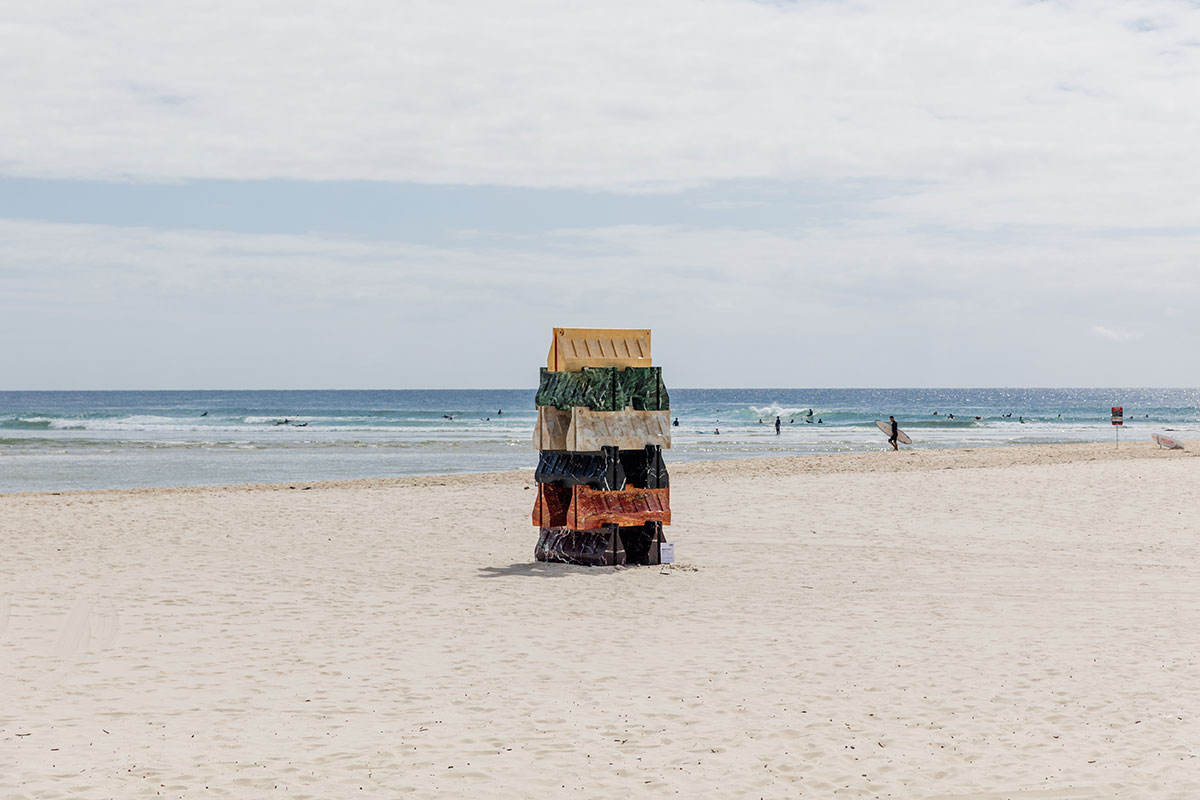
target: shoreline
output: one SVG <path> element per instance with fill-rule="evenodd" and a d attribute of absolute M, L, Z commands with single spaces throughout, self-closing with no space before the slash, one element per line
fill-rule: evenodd
<path fill-rule="evenodd" d="M 1114 461 L 1188 458 L 1200 455 L 1200 440 L 1183 441 L 1183 450 L 1166 450 L 1149 441 L 1123 442 L 1119 445 L 1098 442 L 1001 445 L 937 448 L 912 448 L 893 451 L 809 454 L 790 456 L 765 455 L 748 458 L 723 458 L 672 462 L 667 450 L 664 455 L 671 477 L 713 473 L 728 469 L 752 469 L 757 465 L 762 473 L 772 475 L 929 471 L 1096 461 Z M 438 473 L 424 475 L 326 480 L 128 488 L 0 492 L 0 499 L 18 497 L 192 493 L 218 491 L 276 491 L 361 488 L 376 489 L 456 485 L 467 486 L 507 484 L 533 480 L 530 468 L 488 472 Z"/>

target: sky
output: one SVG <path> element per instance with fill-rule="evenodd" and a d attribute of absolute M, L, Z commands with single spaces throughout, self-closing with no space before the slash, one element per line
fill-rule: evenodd
<path fill-rule="evenodd" d="M 607 0 L 603 3 L 449 0 L 211 2 L 43 0 L 0 9 L 0 389 L 531 388 L 556 326 L 652 328 L 654 357 L 671 387 L 1195 386 L 1200 336 L 1200 1 L 1186 0 L 1056 2 L 929 0 Z"/>

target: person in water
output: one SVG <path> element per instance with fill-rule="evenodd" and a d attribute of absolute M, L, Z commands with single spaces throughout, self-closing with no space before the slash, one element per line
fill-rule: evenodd
<path fill-rule="evenodd" d="M 776 434 L 780 436 L 781 428 L 781 419 L 778 415 L 775 421 L 775 426 Z"/>
<path fill-rule="evenodd" d="M 894 451 L 898 451 L 898 425 L 894 417 L 889 415 L 890 427 L 891 432 L 888 441 L 892 446 Z"/>
<path fill-rule="evenodd" d="M 679 419 L 675 418 L 672 424 L 675 427 L 679 427 Z"/>

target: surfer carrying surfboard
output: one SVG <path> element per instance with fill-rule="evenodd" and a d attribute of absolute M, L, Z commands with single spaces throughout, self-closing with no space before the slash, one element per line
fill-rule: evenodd
<path fill-rule="evenodd" d="M 888 443 L 892 445 L 893 450 L 898 450 L 898 444 L 912 444 L 912 440 L 904 431 L 900 430 L 894 416 L 889 416 L 889 421 L 876 420 L 875 423 L 879 430 L 888 436 Z"/>

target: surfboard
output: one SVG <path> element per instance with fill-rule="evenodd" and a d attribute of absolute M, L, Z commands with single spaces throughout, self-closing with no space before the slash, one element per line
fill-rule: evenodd
<path fill-rule="evenodd" d="M 876 420 L 876 424 L 883 433 L 890 438 L 891 434 L 891 423 L 887 421 Z M 898 428 L 897 438 L 900 443 L 907 444 L 911 444 L 912 442 L 909 436 Z"/>
<path fill-rule="evenodd" d="M 1151 439 L 1161 447 L 1169 449 L 1183 449 L 1183 445 L 1177 441 L 1163 434 L 1152 434 Z"/>

